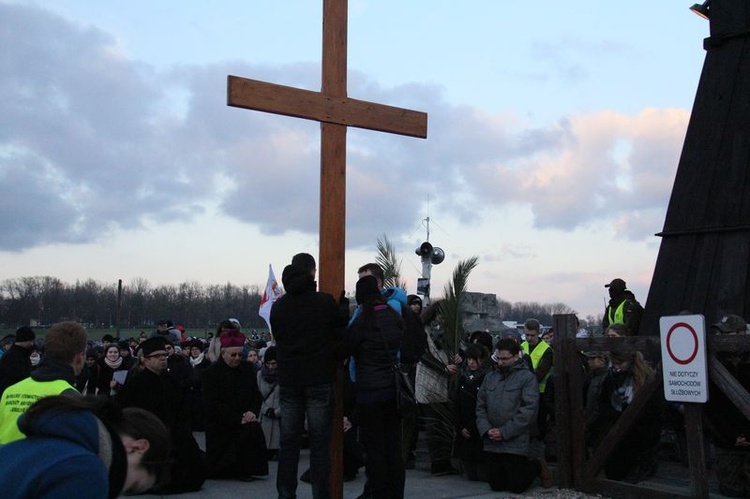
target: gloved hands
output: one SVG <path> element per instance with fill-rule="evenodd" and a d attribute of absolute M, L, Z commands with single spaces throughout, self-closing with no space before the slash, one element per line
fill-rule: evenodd
<path fill-rule="evenodd" d="M 346 296 L 346 291 L 342 290 L 338 301 L 340 305 L 348 306 L 350 305 L 350 301 L 349 300 Z"/>
<path fill-rule="evenodd" d="M 275 409 L 273 408 L 268 408 L 265 413 L 264 415 L 268 418 L 271 419 L 276 419 Z"/>

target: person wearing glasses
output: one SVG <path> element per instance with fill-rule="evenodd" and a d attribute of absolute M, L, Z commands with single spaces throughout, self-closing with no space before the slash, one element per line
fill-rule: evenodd
<path fill-rule="evenodd" d="M 486 460 L 487 476 L 490 487 L 493 491 L 508 491 L 519 494 L 526 490 L 540 473 L 540 461 L 529 459 L 530 437 L 535 424 L 540 393 L 535 375 L 519 355 L 519 345 L 508 337 L 498 341 L 492 358 L 496 363 L 496 369 L 486 375 L 477 395 L 476 424 L 478 432 L 482 437 Z"/>
<path fill-rule="evenodd" d="M 255 368 L 243 360 L 243 350 L 246 337 L 236 329 L 221 336 L 221 351 L 219 359 L 203 372 L 203 392 L 206 415 L 206 443 L 207 473 L 209 478 L 239 479 L 245 481 L 251 481 L 253 477 L 268 475 L 268 466 L 265 439 L 259 420 L 260 408 L 263 401 L 257 382 Z"/>
<path fill-rule="evenodd" d="M 190 426 L 189 409 L 185 390 L 167 370 L 168 360 L 167 343 L 163 337 L 153 337 L 141 343 L 137 352 L 138 364 L 127 378 L 124 385 L 115 398 L 122 407 L 138 407 L 154 413 L 170 431 L 173 464 L 170 469 L 170 480 L 153 492 L 162 494 L 180 493 L 200 490 L 205 480 L 205 467 L 202 462 L 200 449 L 192 434 Z"/>

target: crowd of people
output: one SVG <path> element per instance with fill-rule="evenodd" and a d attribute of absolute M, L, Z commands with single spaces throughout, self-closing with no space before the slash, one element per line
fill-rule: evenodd
<path fill-rule="evenodd" d="M 427 334 L 426 327 L 434 318 L 434 308 L 423 310 L 420 296 L 406 294 L 402 288 L 384 287 L 383 269 L 375 263 L 360 267 L 353 304 L 344 292 L 337 298 L 317 290 L 315 259 L 300 252 L 281 274 L 285 292 L 274 304 L 269 318 L 273 337 L 245 336 L 237 318 L 221 321 L 210 338 L 190 338 L 182 327 L 162 320 L 152 334 L 129 339 L 106 337 L 93 342 L 79 324 L 65 321 L 51 326 L 40 345 L 32 328 L 20 327 L 12 339 L 0 341 L 0 459 L 14 455 L 13 466 L 2 468 L 0 478 L 19 498 L 52 494 L 97 497 L 146 492 L 169 494 L 201 490 L 206 479 L 252 480 L 269 474 L 269 460 L 277 460 L 276 488 L 280 499 L 296 497 L 300 479 L 311 484 L 313 498 L 330 498 L 330 447 L 334 428 L 343 428 L 344 480 L 353 479 L 364 466 L 366 482 L 359 498 L 403 498 L 407 468 L 415 468 L 415 450 L 420 426 L 425 430 L 432 475 L 462 474 L 469 480 L 486 482 L 492 491 L 524 492 L 537 480 L 545 487 L 552 486 L 549 437 L 554 434 L 554 332 L 532 318 L 496 336 L 479 330 L 465 335 L 456 353 L 443 351 L 440 334 Z M 586 449 L 592 453 L 654 372 L 652 363 L 637 351 L 598 352 L 581 352 Z M 706 416 L 716 434 L 717 472 L 722 493 L 736 497 L 747 497 L 750 450 L 748 420 L 727 398 L 716 395 L 707 406 Z M 640 418 L 602 467 L 607 478 L 635 483 L 653 474 L 665 414 L 680 407 L 666 407 L 662 396 L 652 396 Z M 612 298 L 604 314 L 604 334 L 611 337 L 636 335 L 642 309 L 621 278 L 607 284 Z M 415 387 L 417 413 L 405 412 L 398 405 L 395 369 L 407 373 Z M 720 359 L 746 388 L 750 385 L 750 361 L 745 353 Z M 747 334 L 746 322 L 738 316 L 728 316 L 715 326 L 716 332 Z M 348 367 L 342 400 L 335 400 L 336 365 Z M 309 446 L 311 467 L 300 474 L 300 449 Z M 334 422 L 334 403 L 343 404 L 344 420 Z M 200 449 L 193 432 L 205 432 L 205 450 Z M 578 338 L 590 334 L 581 328 Z"/>

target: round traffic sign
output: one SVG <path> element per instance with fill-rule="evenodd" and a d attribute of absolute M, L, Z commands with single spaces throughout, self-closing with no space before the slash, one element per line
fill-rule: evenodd
<path fill-rule="evenodd" d="M 684 365 L 688 364 L 694 360 L 698 352 L 699 346 L 699 340 L 696 331 L 688 324 L 684 322 L 678 322 L 673 325 L 668 332 L 666 339 L 666 345 L 668 353 L 672 360 L 680 365 Z M 682 358 L 676 355 L 672 347 L 671 342 L 673 333 L 679 329 L 686 329 L 691 335 L 693 343 L 692 353 L 686 357 Z M 679 336 L 684 337 L 684 334 Z"/>

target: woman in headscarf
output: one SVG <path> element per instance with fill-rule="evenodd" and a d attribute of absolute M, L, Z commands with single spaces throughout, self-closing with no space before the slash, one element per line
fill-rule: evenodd
<path fill-rule="evenodd" d="M 206 445 L 207 473 L 209 478 L 232 478 L 251 481 L 253 476 L 263 476 L 268 474 L 268 463 L 264 436 L 258 420 L 262 399 L 257 383 L 255 370 L 242 360 L 245 336 L 236 330 L 225 332 L 220 338 L 221 349 L 219 359 L 203 373 L 203 389 L 206 414 Z"/>

